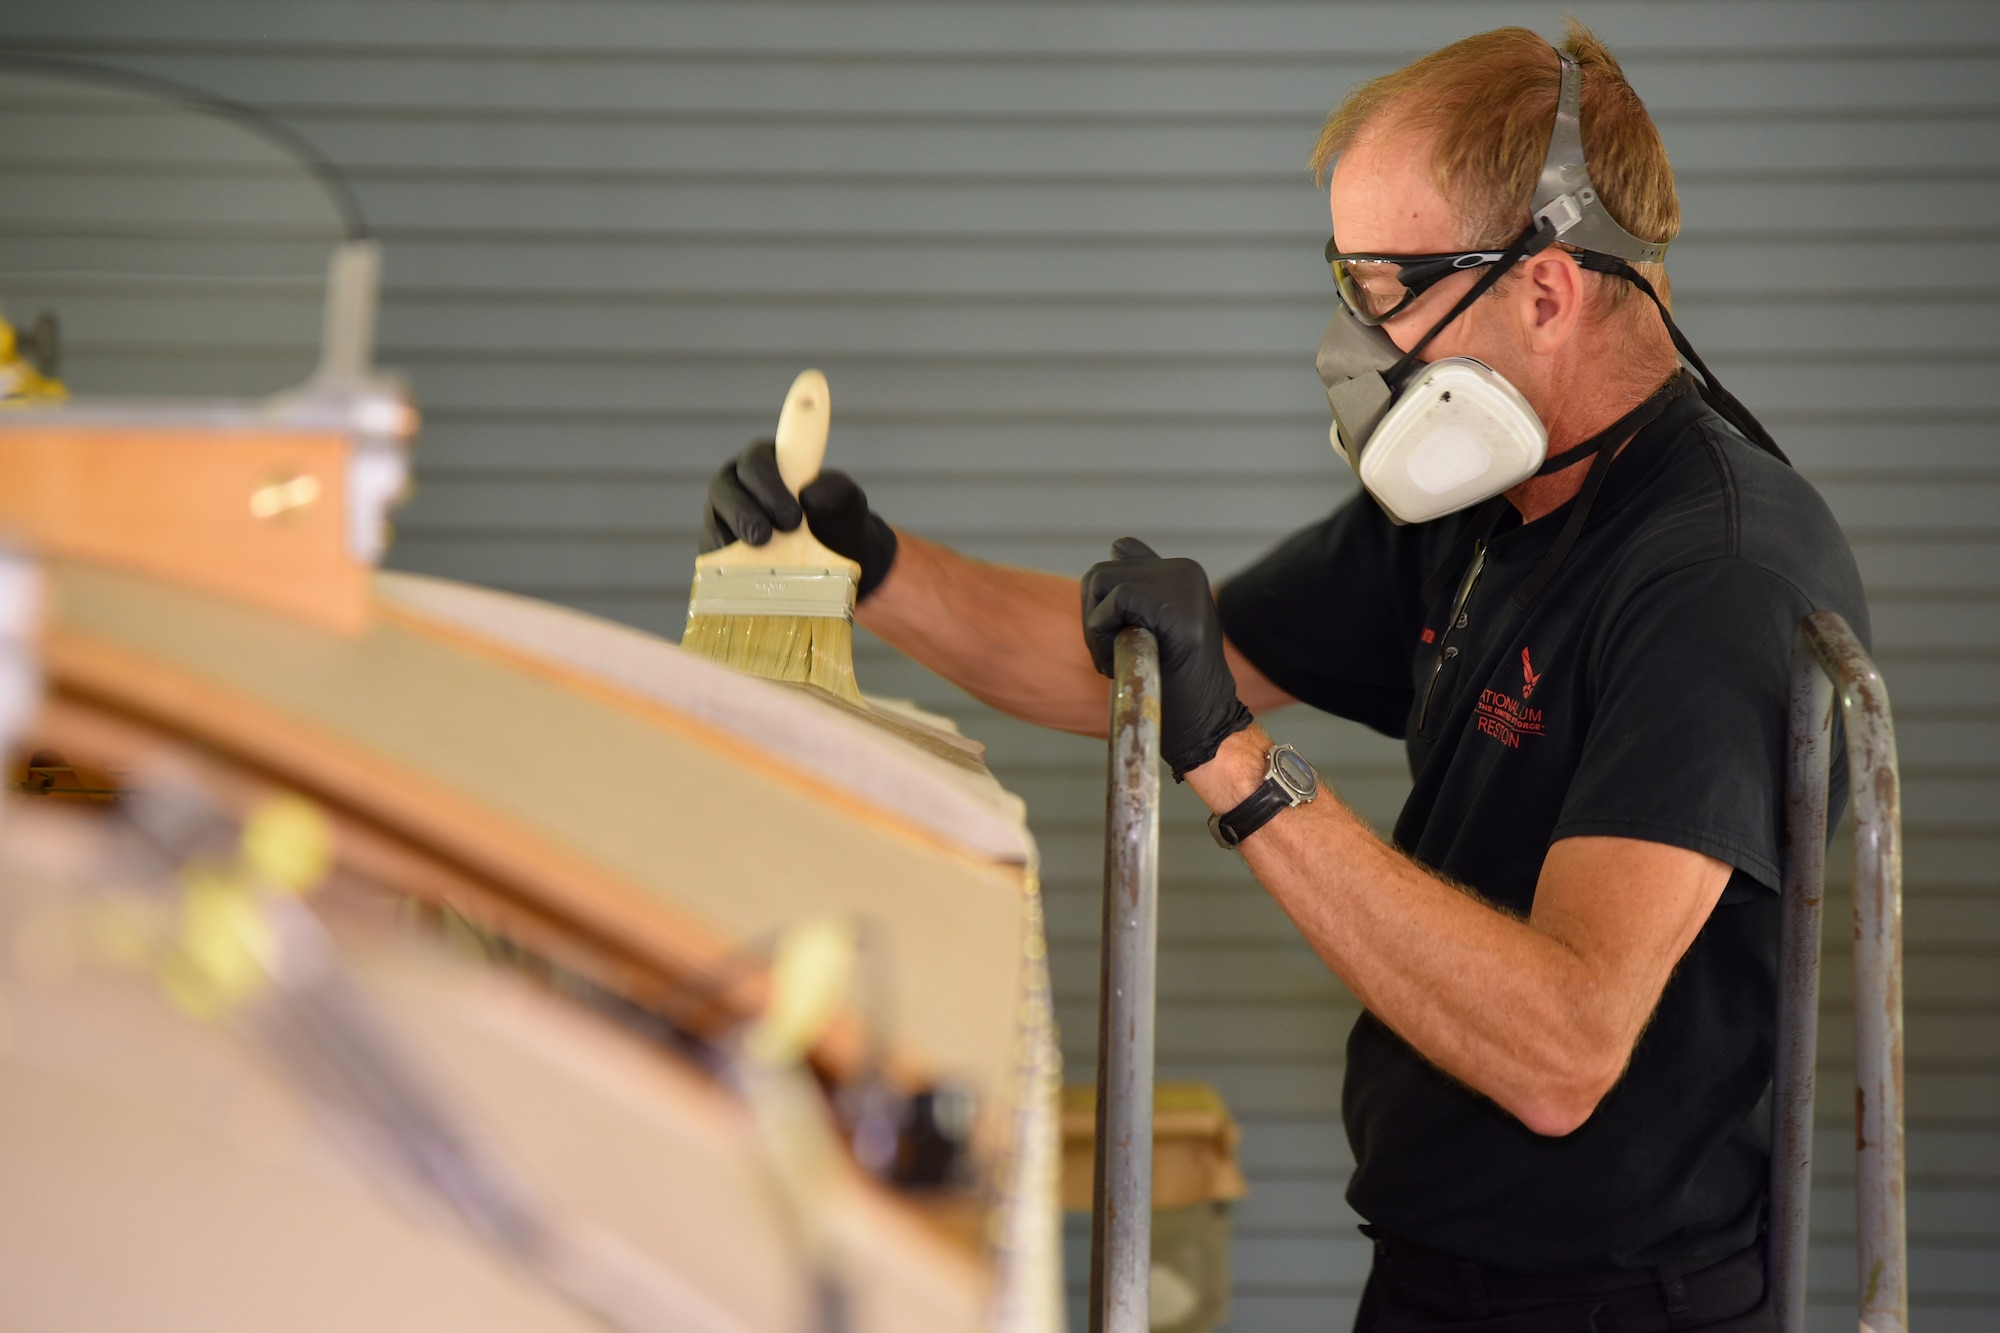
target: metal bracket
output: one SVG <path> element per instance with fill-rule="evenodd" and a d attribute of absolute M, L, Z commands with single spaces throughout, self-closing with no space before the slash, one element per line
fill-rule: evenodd
<path fill-rule="evenodd" d="M 417 415 L 406 386 L 372 366 L 380 282 L 381 250 L 373 241 L 346 241 L 337 247 L 330 262 L 320 364 L 303 387 L 278 399 L 280 419 L 303 425 L 324 424 L 351 437 L 345 500 L 350 553 L 363 564 L 379 564 L 389 541 L 389 513 L 409 489 L 408 444 L 416 429 Z"/>

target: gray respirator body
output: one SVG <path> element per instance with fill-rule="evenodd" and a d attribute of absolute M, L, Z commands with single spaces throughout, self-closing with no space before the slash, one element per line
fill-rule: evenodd
<path fill-rule="evenodd" d="M 1523 395 L 1500 374 L 1470 356 L 1420 361 L 1422 348 L 1523 259 L 1559 241 L 1573 245 L 1584 267 L 1626 278 L 1653 298 L 1676 343 L 1712 385 L 1713 378 L 1693 355 L 1652 288 L 1629 264 L 1661 262 L 1667 246 L 1634 238 L 1607 212 L 1588 176 L 1580 124 L 1581 70 L 1567 54 L 1561 55 L 1561 88 L 1549 150 L 1531 206 L 1533 221 L 1467 293 L 1407 354 L 1385 332 L 1358 319 L 1344 302 L 1327 329 L 1315 360 L 1333 416 L 1330 442 L 1388 514 L 1399 523 L 1419 523 L 1478 505 L 1527 479 L 1591 457 L 1608 442 L 1595 439 L 1549 463 L 1545 426 Z"/>

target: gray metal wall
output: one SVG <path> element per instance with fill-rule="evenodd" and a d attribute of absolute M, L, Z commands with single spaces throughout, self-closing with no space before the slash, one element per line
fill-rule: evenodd
<path fill-rule="evenodd" d="M 704 477 L 741 440 L 768 427 L 793 372 L 814 363 L 832 376 L 835 452 L 895 522 L 984 556 L 1075 572 L 1126 530 L 1225 572 L 1347 495 L 1309 359 L 1332 302 L 1319 258 L 1326 208 L 1301 169 L 1319 121 L 1346 87 L 1447 40 L 1509 21 L 1560 31 L 1555 5 L 683 5 L 585 0 L 67 1 L 0 12 L 0 35 L 18 45 L 168 75 L 262 107 L 316 143 L 347 173 L 388 250 L 384 358 L 410 374 L 426 413 L 417 498 L 400 521 L 397 565 L 526 591 L 676 634 Z M 1583 6 L 1657 116 L 1680 175 L 1687 225 L 1671 265 L 1685 328 L 1827 495 L 1859 551 L 1901 733 L 1906 795 L 1911 1217 L 1918 1327 L 1989 1330 L 2000 1323 L 2000 464 L 1995 359 L 2000 353 L 2000 5 L 1676 1 Z M 1344 1327 L 1367 1257 L 1339 1195 L 1350 1161 L 1336 1117 L 1342 1039 L 1355 1007 L 1176 793 L 1166 837 L 1161 1076 L 1214 1081 L 1243 1119 L 1252 1195 L 1238 1210 L 1234 1328 L 1272 1330 Z M 1057 973 L 1072 1079 L 1090 1077 L 1102 758 L 1096 745 L 1007 723 L 875 646 L 863 646 L 864 685 L 956 713 L 1028 801 L 1046 854 Z M 70 325 L 75 385 L 182 387 L 262 387 L 310 359 L 299 294 L 182 283 L 221 312 L 191 328 L 144 294 L 80 301 Z M 1814 1286 L 1816 1328 L 1852 1327 L 1844 899 L 1832 903 Z M 1368 817 L 1387 824 L 1407 783 L 1398 746 L 1304 714 L 1272 718 Z M 83 235 L 50 208 L 0 201 L 0 243 L 32 267 L 172 231 L 154 217 Z M 298 236 L 252 210 L 235 213 L 229 245 L 187 242 L 191 262 L 283 269 Z"/>

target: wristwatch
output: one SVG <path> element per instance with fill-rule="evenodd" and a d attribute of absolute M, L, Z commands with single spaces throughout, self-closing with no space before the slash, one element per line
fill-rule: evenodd
<path fill-rule="evenodd" d="M 1265 780 L 1243 801 L 1228 812 L 1211 814 L 1208 823 L 1212 836 L 1221 847 L 1233 850 L 1245 839 L 1284 810 L 1314 801 L 1318 790 L 1318 775 L 1308 761 L 1290 744 L 1277 744 L 1268 751 Z"/>

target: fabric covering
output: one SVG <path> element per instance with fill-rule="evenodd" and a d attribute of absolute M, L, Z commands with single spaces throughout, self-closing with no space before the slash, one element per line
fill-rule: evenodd
<path fill-rule="evenodd" d="M 995 781 L 983 766 L 983 747 L 956 734 L 953 723 L 898 701 L 870 701 L 871 708 L 857 708 L 825 694 L 750 677 L 694 656 L 651 634 L 545 602 L 454 582 L 384 571 L 374 577 L 377 598 L 494 638 L 654 699 L 723 729 L 996 861 L 1027 865 L 1035 855 L 1026 829 L 1024 804 Z"/>

